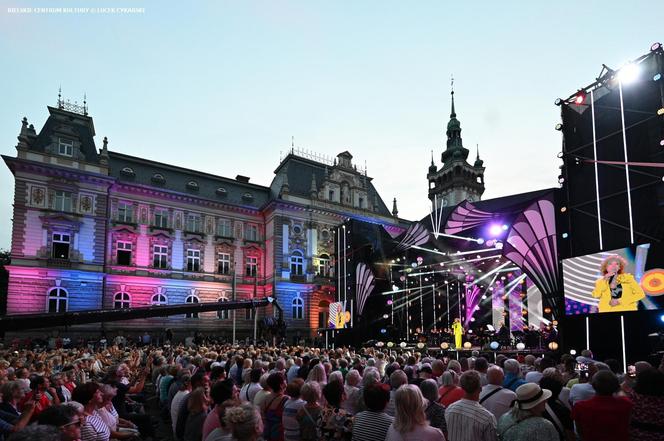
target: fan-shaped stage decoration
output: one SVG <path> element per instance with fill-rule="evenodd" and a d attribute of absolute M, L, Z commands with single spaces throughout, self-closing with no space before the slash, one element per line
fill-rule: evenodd
<path fill-rule="evenodd" d="M 550 295 L 558 291 L 558 270 L 554 203 L 549 199 L 540 199 L 529 206 L 520 214 L 512 224 L 503 248 L 503 255 L 514 263 L 525 272 L 544 294 Z"/>
<path fill-rule="evenodd" d="M 367 299 L 375 287 L 375 278 L 368 266 L 363 263 L 359 263 L 356 268 L 356 298 L 358 315 L 361 315 Z"/>
<path fill-rule="evenodd" d="M 427 229 L 419 223 L 416 223 L 411 225 L 401 238 L 401 240 L 395 249 L 396 252 L 400 252 L 405 250 L 413 246 L 417 246 L 422 245 L 428 241 L 429 237 L 429 233 Z"/>
<path fill-rule="evenodd" d="M 658 269 L 653 269 L 646 272 L 643 275 L 640 283 L 645 292 L 650 296 L 659 296 L 664 294 L 664 269 Z"/>
<path fill-rule="evenodd" d="M 471 203 L 466 200 L 457 205 L 457 206 L 449 216 L 445 226 L 445 234 L 457 234 L 465 230 L 471 229 L 488 221 L 493 217 L 492 213 L 479 210 Z"/>

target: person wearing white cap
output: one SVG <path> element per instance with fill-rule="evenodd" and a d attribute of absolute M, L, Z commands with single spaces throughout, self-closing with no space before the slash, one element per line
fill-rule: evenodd
<path fill-rule="evenodd" d="M 549 390 L 540 388 L 539 384 L 531 383 L 527 383 L 518 387 L 516 391 L 517 398 L 511 410 L 500 418 L 497 431 L 501 441 L 558 441 L 559 437 L 558 433 L 552 423 L 541 416 L 543 413 L 548 399 L 553 394 Z"/>

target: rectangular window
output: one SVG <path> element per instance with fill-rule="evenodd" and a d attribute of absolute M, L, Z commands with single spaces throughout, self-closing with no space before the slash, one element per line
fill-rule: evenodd
<path fill-rule="evenodd" d="M 52 238 L 52 257 L 58 259 L 69 259 L 69 251 L 71 240 L 70 234 L 58 233 L 53 233 Z"/>
<path fill-rule="evenodd" d="M 245 229 L 245 238 L 246 240 L 257 241 L 258 239 L 258 229 L 256 225 L 247 225 Z"/>
<path fill-rule="evenodd" d="M 329 190 L 329 195 L 328 199 L 331 201 L 334 201 L 334 190 Z"/>
<path fill-rule="evenodd" d="M 322 277 L 329 277 L 329 262 L 330 262 L 329 258 L 319 257 L 318 260 L 318 275 Z"/>
<path fill-rule="evenodd" d="M 190 214 L 187 216 L 186 231 L 193 232 L 200 232 L 202 231 L 201 226 L 201 216 L 197 215 Z"/>
<path fill-rule="evenodd" d="M 153 267 L 160 269 L 166 269 L 168 266 L 168 247 L 161 245 L 154 245 L 153 250 Z"/>
<path fill-rule="evenodd" d="M 358 202 L 359 208 L 364 208 L 364 199 L 360 197 L 359 200 L 359 204 Z"/>
<path fill-rule="evenodd" d="M 225 237 L 232 237 L 232 229 L 231 220 L 229 219 L 220 219 L 218 220 L 217 231 L 217 235 Z"/>
<path fill-rule="evenodd" d="M 253 311 L 254 313 L 254 309 L 252 308 L 249 308 L 245 309 L 245 319 L 248 320 L 253 320 L 254 316 Z"/>
<path fill-rule="evenodd" d="M 54 209 L 59 211 L 70 212 L 72 211 L 72 196 L 70 192 L 62 191 L 55 191 Z"/>
<path fill-rule="evenodd" d="M 196 272 L 200 271 L 200 250 L 187 249 L 187 271 L 192 272 Z"/>
<path fill-rule="evenodd" d="M 168 212 L 167 210 L 159 209 L 155 209 L 154 214 L 154 226 L 161 228 L 168 228 Z"/>
<path fill-rule="evenodd" d="M 218 256 L 218 273 L 221 274 L 230 274 L 230 254 L 224 253 L 219 253 Z"/>
<path fill-rule="evenodd" d="M 120 265 L 127 266 L 131 265 L 132 246 L 132 242 L 121 241 L 117 241 L 117 264 Z"/>
<path fill-rule="evenodd" d="M 133 221 L 133 206 L 129 203 L 123 202 L 118 203 L 118 221 L 130 223 Z"/>
<path fill-rule="evenodd" d="M 73 155 L 73 142 L 74 141 L 61 138 L 59 138 L 58 148 L 58 152 L 60 155 L 65 156 L 72 157 Z"/>
<path fill-rule="evenodd" d="M 250 277 L 256 277 L 257 275 L 257 258 L 255 257 L 246 257 L 245 264 L 245 276 Z"/>

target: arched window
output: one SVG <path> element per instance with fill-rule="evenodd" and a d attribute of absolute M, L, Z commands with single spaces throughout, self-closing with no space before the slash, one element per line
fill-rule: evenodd
<path fill-rule="evenodd" d="M 198 303 L 200 302 L 198 297 L 194 295 L 189 295 L 186 299 L 186 304 Z M 185 317 L 188 318 L 199 318 L 199 314 L 198 312 L 194 312 L 192 313 L 187 313 Z"/>
<path fill-rule="evenodd" d="M 123 167 L 121 171 L 122 174 L 128 176 L 135 176 L 135 173 L 133 169 L 129 167 Z"/>
<path fill-rule="evenodd" d="M 187 188 L 188 189 L 194 191 L 198 191 L 199 187 L 198 183 L 197 182 L 192 180 L 193 181 L 189 181 L 186 186 Z"/>
<path fill-rule="evenodd" d="M 317 272 L 318 276 L 325 277 L 329 277 L 330 275 L 330 270 L 329 266 L 330 262 L 330 258 L 328 254 L 321 254 L 319 258 L 318 259 L 318 270 Z"/>
<path fill-rule="evenodd" d="M 299 294 L 297 294 L 297 295 L 292 301 L 292 315 L 293 319 L 303 319 L 304 317 L 304 302 L 302 298 L 301 298 Z"/>
<path fill-rule="evenodd" d="M 304 271 L 304 260 L 302 252 L 296 250 L 291 254 L 290 261 L 290 267 L 291 275 L 303 275 Z"/>
<path fill-rule="evenodd" d="M 166 305 L 168 304 L 167 297 L 162 293 L 157 293 L 152 296 L 151 301 L 151 305 L 154 306 Z"/>
<path fill-rule="evenodd" d="M 222 320 L 229 319 L 230 315 L 230 311 L 226 309 L 224 310 L 218 310 L 217 313 L 217 317 Z M 225 297 L 218 298 L 218 302 L 223 303 L 221 302 L 226 302 L 229 300 Z"/>
<path fill-rule="evenodd" d="M 131 306 L 131 299 L 129 293 L 125 292 L 119 292 L 114 295 L 114 309 L 121 309 L 130 308 Z"/>
<path fill-rule="evenodd" d="M 63 288 L 57 287 L 49 290 L 47 298 L 48 298 L 48 306 L 47 304 L 48 312 L 51 313 L 66 312 L 68 305 L 68 292 Z"/>
<path fill-rule="evenodd" d="M 163 175 L 159 173 L 155 173 L 152 177 L 151 179 L 153 183 L 161 185 L 163 185 L 165 182 L 166 181 L 164 176 Z"/>

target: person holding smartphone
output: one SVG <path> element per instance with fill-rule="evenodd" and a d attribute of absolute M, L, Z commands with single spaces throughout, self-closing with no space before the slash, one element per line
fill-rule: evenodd
<path fill-rule="evenodd" d="M 639 284 L 631 274 L 625 272 L 626 262 L 624 258 L 616 254 L 612 254 L 605 258 L 600 266 L 600 270 L 602 277 L 596 281 L 592 296 L 599 299 L 598 309 L 600 313 L 609 312 L 615 312 L 634 311 L 638 310 L 638 302 L 646 296 Z"/>

